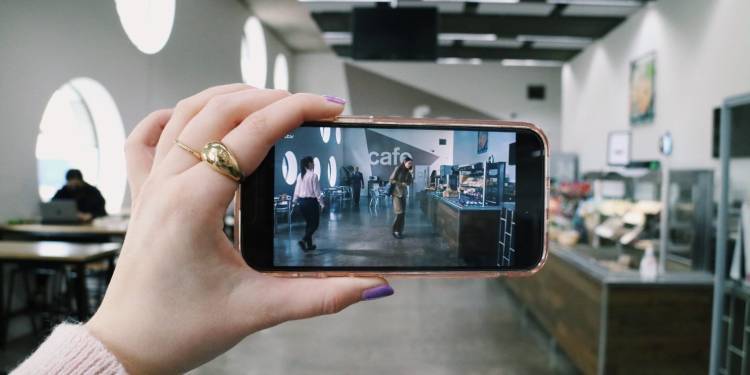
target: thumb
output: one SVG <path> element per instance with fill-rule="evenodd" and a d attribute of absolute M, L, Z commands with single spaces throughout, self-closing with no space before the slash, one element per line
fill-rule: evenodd
<path fill-rule="evenodd" d="M 365 300 L 371 300 L 391 295 L 395 293 L 386 280 L 379 278 L 334 277 L 321 279 L 277 279 L 279 285 L 275 285 L 277 300 L 274 301 L 283 320 L 289 320 L 302 319 L 321 315 L 334 314 L 355 303 Z"/>

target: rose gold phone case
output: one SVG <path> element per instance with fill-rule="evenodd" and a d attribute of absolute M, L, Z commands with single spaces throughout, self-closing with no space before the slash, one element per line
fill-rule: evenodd
<path fill-rule="evenodd" d="M 541 129 L 531 123 L 491 120 L 406 118 L 402 117 L 360 116 L 340 116 L 333 119 L 318 122 L 329 122 L 332 126 L 347 127 L 354 125 L 420 125 L 450 128 L 457 126 L 465 126 L 494 128 L 527 129 L 537 134 L 542 140 L 545 150 L 545 189 L 543 254 L 539 262 L 533 269 L 514 271 L 385 271 L 379 272 L 365 271 L 260 271 L 267 274 L 279 277 L 368 277 L 433 278 L 454 279 L 471 278 L 520 277 L 532 275 L 542 268 L 548 258 L 548 206 L 550 185 L 549 174 L 549 145 L 547 137 Z M 237 189 L 235 201 L 235 220 L 234 241 L 236 249 L 241 252 L 241 240 L 240 235 L 241 221 L 241 214 L 240 189 Z"/>

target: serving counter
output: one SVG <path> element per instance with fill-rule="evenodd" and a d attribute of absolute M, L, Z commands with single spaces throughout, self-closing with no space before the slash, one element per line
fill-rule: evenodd
<path fill-rule="evenodd" d="M 513 293 L 559 345 L 584 374 L 706 374 L 708 367 L 712 288 L 712 275 L 702 272 L 669 273 L 651 281 L 642 280 L 637 270 L 612 270 L 603 262 L 617 257 L 616 249 L 596 249 L 580 246 L 568 248 L 552 244 L 545 267 L 532 277 L 508 279 L 504 281 Z"/>
<path fill-rule="evenodd" d="M 465 206 L 460 204 L 456 198 L 450 198 L 442 197 L 439 193 L 425 192 L 419 193 L 418 199 L 422 210 L 433 225 L 442 240 L 447 241 L 451 247 L 458 249 L 458 255 L 469 264 L 495 264 L 499 261 L 498 248 L 500 241 L 501 206 Z"/>

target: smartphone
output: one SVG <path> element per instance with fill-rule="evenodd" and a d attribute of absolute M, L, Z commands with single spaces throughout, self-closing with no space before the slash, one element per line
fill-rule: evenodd
<path fill-rule="evenodd" d="M 248 265 L 259 271 L 287 277 L 363 276 L 488 277 L 532 274 L 542 267 L 547 256 L 548 144 L 543 131 L 531 124 L 519 122 L 348 116 L 326 121 L 305 123 L 276 143 L 254 173 L 244 179 L 237 192 L 235 214 L 235 243 Z"/>

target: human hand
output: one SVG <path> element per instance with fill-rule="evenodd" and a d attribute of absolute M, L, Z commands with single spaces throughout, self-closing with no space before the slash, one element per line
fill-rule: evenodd
<path fill-rule="evenodd" d="M 255 89 L 245 85 L 235 84 L 210 88 L 178 103 L 174 110 L 161 110 L 148 115 L 132 132 L 126 144 L 128 174 L 132 199 L 131 219 L 116 270 L 100 308 L 86 325 L 90 332 L 106 346 L 130 373 L 172 373 L 185 372 L 219 355 L 253 332 L 290 320 L 337 312 L 358 301 L 380 297 L 393 293 L 384 279 L 376 278 L 286 279 L 261 274 L 249 268 L 223 232 L 223 217 L 237 187 L 237 183 L 218 173 L 186 151 L 174 146 L 175 138 L 197 151 L 210 141 L 221 140 L 235 155 L 244 174 L 250 174 L 263 159 L 274 142 L 295 128 L 303 121 L 330 118 L 339 114 L 344 106 L 322 96 L 307 94 L 292 95 L 284 91 Z"/>

